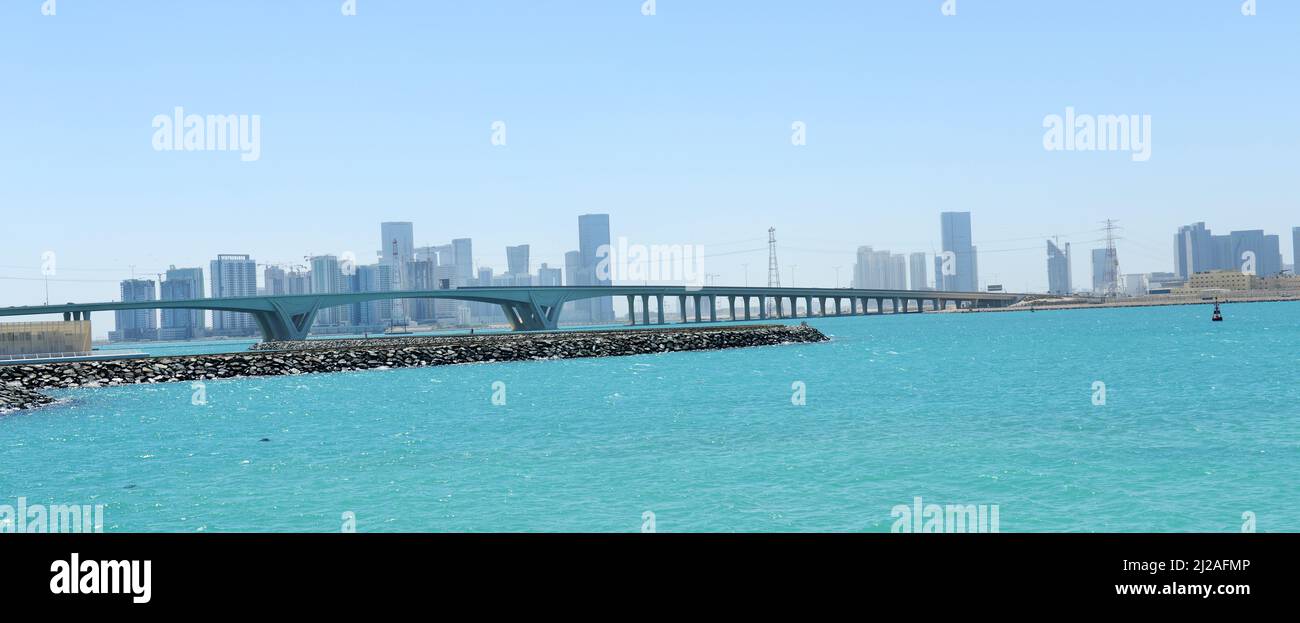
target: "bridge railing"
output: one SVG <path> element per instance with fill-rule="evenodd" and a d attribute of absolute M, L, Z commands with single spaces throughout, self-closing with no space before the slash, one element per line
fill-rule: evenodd
<path fill-rule="evenodd" d="M 0 354 L 0 361 L 6 361 L 28 359 L 44 359 L 67 358 L 93 356 L 92 352 L 87 351 L 85 352 L 40 353 L 25 354 L 27 353 L 17 354 Z"/>

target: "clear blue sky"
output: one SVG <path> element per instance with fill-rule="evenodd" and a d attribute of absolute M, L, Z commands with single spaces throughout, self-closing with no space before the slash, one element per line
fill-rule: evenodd
<path fill-rule="evenodd" d="M 41 0 L 3 0 L 0 12 L 0 305 L 41 303 L 40 255 L 57 251 L 60 271 L 50 288 L 53 302 L 115 299 L 118 279 L 177 266 L 204 266 L 218 253 L 250 253 L 263 263 L 300 262 L 304 255 L 354 251 L 363 262 L 374 256 L 382 220 L 414 220 L 417 245 L 473 237 L 477 261 L 503 270 L 505 244 L 531 243 L 534 267 L 577 247 L 576 215 L 608 211 L 614 234 L 644 243 L 704 244 L 722 284 L 766 279 L 765 230 L 776 226 L 785 280 L 807 286 L 848 282 L 856 246 L 932 252 L 939 244 L 939 211 L 971 210 L 982 281 L 1018 290 L 1046 288 L 1044 237 L 1055 234 L 1076 243 L 1074 281 L 1090 283 L 1087 253 L 1102 218 L 1121 220 L 1121 273 L 1172 270 L 1172 237 L 1178 225 L 1204 220 L 1215 232 L 1260 228 L 1283 236 L 1283 257 L 1291 262 L 1290 227 L 1300 224 L 1295 178 L 1300 144 L 1300 2 L 1259 0 L 1257 17 L 1242 16 L 1240 0 L 1130 1 L 957 0 L 957 16 L 940 15 L 941 0 L 659 0 L 653 18 L 641 15 L 642 0 L 357 1 L 358 16 L 340 15 L 342 0 L 209 2 L 58 0 L 56 17 L 40 15 Z M 155 152 L 151 119 L 178 106 L 199 114 L 260 114 L 262 159 L 245 164 L 235 153 Z M 1042 120 L 1069 106 L 1083 113 L 1152 115 L 1152 157 L 1136 164 L 1125 153 L 1044 152 Z M 507 122 L 508 147 L 490 146 L 491 123 Z M 808 145 L 789 144 L 794 121 L 808 124 Z"/>

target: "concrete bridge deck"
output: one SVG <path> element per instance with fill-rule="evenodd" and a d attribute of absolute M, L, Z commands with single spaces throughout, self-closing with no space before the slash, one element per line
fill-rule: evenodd
<path fill-rule="evenodd" d="M 235 297 L 127 302 L 76 303 L 0 308 L 0 317 L 54 314 L 62 314 L 65 320 L 89 319 L 90 312 L 148 309 L 193 309 L 250 313 L 256 319 L 265 340 L 304 340 L 320 309 L 378 300 L 415 299 L 449 299 L 499 304 L 514 330 L 544 330 L 556 328 L 565 302 L 604 297 L 626 297 L 632 324 L 637 324 L 637 301 L 640 305 L 641 324 L 651 324 L 651 302 L 655 303 L 657 325 L 666 323 L 664 299 L 676 297 L 685 322 L 690 319 L 686 311 L 693 308 L 695 322 L 719 321 L 719 302 L 726 302 L 727 320 L 765 320 L 775 318 L 809 317 L 819 304 L 818 316 L 867 315 L 874 301 L 875 313 L 921 313 L 927 301 L 932 309 L 1009 306 L 1024 295 L 1005 293 L 953 292 L 837 288 L 751 287 L 617 286 L 562 286 L 464 287 L 455 289 Z M 804 302 L 804 316 L 797 316 L 798 301 Z"/>

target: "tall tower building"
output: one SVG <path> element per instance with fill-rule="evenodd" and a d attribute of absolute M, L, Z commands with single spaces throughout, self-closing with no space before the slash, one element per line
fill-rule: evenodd
<path fill-rule="evenodd" d="M 1047 248 L 1048 291 L 1050 294 L 1067 295 L 1072 294 L 1070 244 L 1066 243 L 1063 249 L 1052 241 L 1048 239 Z"/>
<path fill-rule="evenodd" d="M 312 282 L 312 292 L 317 293 L 340 293 L 349 291 L 340 263 L 336 255 L 323 255 L 310 258 Z M 318 313 L 315 320 L 316 325 L 329 326 L 347 324 L 351 317 L 349 306 L 335 306 L 321 309 Z"/>
<path fill-rule="evenodd" d="M 458 238 L 451 241 L 452 262 L 455 266 L 454 275 L 458 282 L 452 285 L 469 285 L 476 277 L 475 273 L 472 250 L 472 238 Z"/>
<path fill-rule="evenodd" d="M 381 244 L 379 254 L 382 264 L 390 266 L 394 273 L 400 272 L 400 268 L 404 263 L 414 260 L 414 247 L 413 224 L 409 222 L 382 222 L 381 227 Z M 404 286 L 404 279 L 398 286 Z"/>
<path fill-rule="evenodd" d="M 609 214 L 587 214 L 578 216 L 579 232 L 579 248 L 581 268 L 587 273 L 587 282 L 581 285 L 610 286 L 612 282 L 607 270 L 602 275 L 599 266 L 602 259 L 609 260 L 610 240 Z M 591 321 L 596 322 L 612 322 L 614 318 L 612 297 L 600 297 L 590 300 L 591 310 Z"/>
<path fill-rule="evenodd" d="M 536 285 L 543 286 L 562 286 L 562 275 L 563 271 L 558 268 L 550 268 L 547 263 L 542 263 L 539 269 Z"/>
<path fill-rule="evenodd" d="M 288 294 L 287 272 L 282 268 L 278 266 L 266 266 L 263 271 L 263 292 L 267 295 L 275 296 Z"/>
<path fill-rule="evenodd" d="M 941 212 L 941 235 L 943 252 L 953 254 L 949 274 L 942 274 L 943 290 L 973 292 L 978 291 L 978 274 L 976 248 L 972 245 L 971 212 Z"/>
<path fill-rule="evenodd" d="M 507 272 L 513 275 L 525 275 L 530 274 L 530 265 L 529 256 L 530 248 L 528 244 L 512 246 L 506 246 L 507 261 L 508 268 Z"/>
<path fill-rule="evenodd" d="M 575 286 L 588 285 L 589 277 L 581 264 L 581 253 L 575 250 L 565 253 L 565 262 L 564 277 L 566 286 Z M 562 316 L 566 320 L 574 322 L 591 322 L 592 299 L 582 299 L 566 303 Z"/>
<path fill-rule="evenodd" d="M 116 330 L 109 335 L 116 340 L 152 340 L 158 338 L 157 309 L 141 309 L 139 310 L 120 310 L 115 312 Z M 154 280 L 128 279 L 120 283 L 121 302 L 153 301 L 157 299 Z"/>
<path fill-rule="evenodd" d="M 914 290 L 928 290 L 926 270 L 926 254 L 923 252 L 914 252 L 909 255 L 910 282 L 909 289 Z"/>
<path fill-rule="evenodd" d="M 202 268 L 178 268 L 171 266 L 166 273 L 166 279 L 160 285 L 160 299 L 165 300 L 181 300 L 200 299 L 204 297 L 204 280 Z M 161 313 L 162 319 L 160 337 L 164 339 L 190 339 L 201 336 L 206 327 L 205 310 L 164 309 Z"/>
<path fill-rule="evenodd" d="M 1300 227 L 1293 227 L 1292 232 L 1293 254 L 1292 274 L 1300 274 Z"/>
<path fill-rule="evenodd" d="M 1196 272 L 1202 272 L 1213 269 L 1219 264 L 1212 233 L 1205 226 L 1205 222 L 1198 222 L 1179 228 L 1174 240 L 1175 262 L 1175 274 L 1182 279 L 1186 279 Z"/>
<path fill-rule="evenodd" d="M 1115 293 L 1118 288 L 1118 266 L 1116 256 L 1107 248 L 1093 249 L 1091 255 L 1093 296 L 1100 296 Z"/>
<path fill-rule="evenodd" d="M 257 295 L 256 262 L 246 254 L 222 254 L 210 263 L 211 291 L 213 298 L 230 297 L 253 296 Z M 213 311 L 213 332 L 220 335 L 253 335 L 259 330 L 255 320 L 250 314 L 239 312 Z"/>
<path fill-rule="evenodd" d="M 355 290 L 359 292 L 384 292 L 393 290 L 391 265 L 379 264 L 358 266 L 355 277 L 356 281 Z M 358 303 L 353 305 L 353 323 L 359 326 L 376 328 L 386 325 L 391 318 L 392 300 L 378 300 Z"/>

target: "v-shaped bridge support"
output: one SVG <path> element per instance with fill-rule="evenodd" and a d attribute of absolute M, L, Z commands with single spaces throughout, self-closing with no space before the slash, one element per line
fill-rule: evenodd
<path fill-rule="evenodd" d="M 563 306 L 566 301 L 565 297 L 559 293 L 542 292 L 540 293 L 529 293 L 527 301 L 502 303 L 501 307 L 514 330 L 553 330 L 558 328 L 558 322 Z"/>
<path fill-rule="evenodd" d="M 321 301 L 318 297 L 309 299 L 288 301 L 272 299 L 271 304 L 275 310 L 251 312 L 261 328 L 264 340 L 271 341 L 298 340 L 306 339 L 308 333 L 320 308 Z"/>

